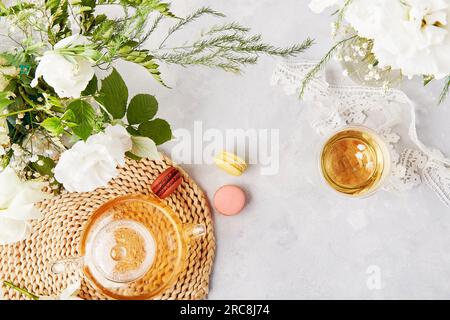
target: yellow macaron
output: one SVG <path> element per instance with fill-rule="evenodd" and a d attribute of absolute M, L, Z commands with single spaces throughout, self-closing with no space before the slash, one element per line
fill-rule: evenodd
<path fill-rule="evenodd" d="M 223 151 L 216 156 L 214 161 L 217 166 L 221 169 L 232 175 L 237 176 L 239 176 L 243 174 L 243 173 L 247 168 L 247 163 L 241 158 L 234 154 L 224 151 Z"/>

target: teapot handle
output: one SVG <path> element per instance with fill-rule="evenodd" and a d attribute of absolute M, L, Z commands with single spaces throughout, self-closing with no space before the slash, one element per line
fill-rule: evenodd
<path fill-rule="evenodd" d="M 202 224 L 188 223 L 189 224 L 184 224 L 184 232 L 186 239 L 191 240 L 191 241 L 200 238 L 204 237 L 206 234 L 206 226 Z"/>
<path fill-rule="evenodd" d="M 50 268 L 51 274 L 56 275 L 74 272 L 81 272 L 84 264 L 84 260 L 83 257 L 72 257 L 74 258 L 69 258 L 58 260 L 54 262 L 50 265 Z"/>

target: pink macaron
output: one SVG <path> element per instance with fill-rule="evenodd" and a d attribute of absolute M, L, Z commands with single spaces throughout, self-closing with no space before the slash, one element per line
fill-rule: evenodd
<path fill-rule="evenodd" d="M 214 196 L 214 205 L 217 211 L 223 215 L 232 216 L 240 213 L 245 206 L 246 202 L 246 196 L 244 191 L 240 187 L 233 185 L 225 185 L 217 190 Z"/>

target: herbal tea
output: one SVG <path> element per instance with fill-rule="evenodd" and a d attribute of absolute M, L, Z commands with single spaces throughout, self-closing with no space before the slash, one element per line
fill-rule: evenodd
<path fill-rule="evenodd" d="M 84 258 L 84 265 L 83 270 L 88 280 L 96 286 L 103 294 L 116 299 L 145 299 L 155 296 L 172 284 L 185 264 L 185 257 L 189 240 L 187 231 L 178 218 L 168 207 L 156 200 L 149 197 L 135 195 L 117 198 L 105 204 L 92 215 L 83 233 L 81 241 L 81 254 Z"/>
<path fill-rule="evenodd" d="M 322 150 L 321 157 L 321 167 L 322 173 L 326 181 L 332 188 L 341 193 L 352 196 L 364 196 L 376 190 L 380 185 L 385 175 L 388 171 L 389 163 L 388 152 L 382 140 L 375 134 L 366 129 L 352 127 L 339 132 L 332 136 L 325 144 Z"/>

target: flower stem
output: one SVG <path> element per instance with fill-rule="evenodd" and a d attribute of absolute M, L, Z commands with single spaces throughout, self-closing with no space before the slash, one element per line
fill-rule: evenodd
<path fill-rule="evenodd" d="M 26 290 L 22 288 L 20 288 L 15 285 L 11 282 L 7 281 L 4 281 L 3 284 L 8 287 L 9 287 L 18 292 L 33 300 L 39 300 L 39 296 L 33 294 Z"/>
<path fill-rule="evenodd" d="M 13 112 L 5 114 L 0 114 L 0 119 L 3 118 L 9 117 L 10 116 L 19 114 L 29 112 L 35 110 L 34 108 L 28 108 L 30 109 L 26 109 Z"/>
<path fill-rule="evenodd" d="M 306 75 L 303 80 L 301 84 L 299 98 L 303 98 L 307 86 L 314 78 L 317 74 L 317 73 L 321 71 L 334 55 L 339 48 L 343 45 L 352 40 L 358 37 L 357 35 L 354 35 L 350 37 L 342 40 L 336 43 L 326 54 L 319 63 L 316 64 Z"/>

